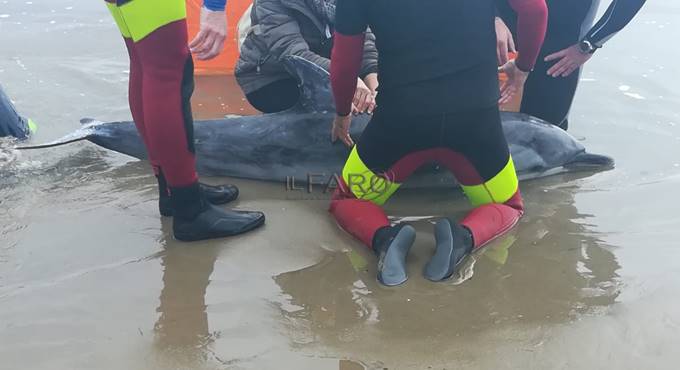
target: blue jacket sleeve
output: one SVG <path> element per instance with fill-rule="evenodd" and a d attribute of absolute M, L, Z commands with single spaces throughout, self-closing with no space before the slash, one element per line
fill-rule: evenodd
<path fill-rule="evenodd" d="M 226 6 L 226 0 L 204 0 L 203 6 L 208 9 L 212 11 L 224 11 Z"/>

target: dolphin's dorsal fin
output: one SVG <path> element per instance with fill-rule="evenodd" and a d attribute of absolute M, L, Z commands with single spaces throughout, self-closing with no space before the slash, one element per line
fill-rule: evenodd
<path fill-rule="evenodd" d="M 301 93 L 299 103 L 291 109 L 309 112 L 335 112 L 335 106 L 332 95 L 329 76 L 328 72 L 319 66 L 299 56 L 289 56 L 284 58 L 283 62 L 288 72 L 297 77 Z"/>

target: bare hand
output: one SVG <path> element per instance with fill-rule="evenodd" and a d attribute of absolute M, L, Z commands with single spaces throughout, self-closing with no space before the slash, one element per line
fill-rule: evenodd
<path fill-rule="evenodd" d="M 590 53 L 582 53 L 577 44 L 568 48 L 544 57 L 546 62 L 557 60 L 560 60 L 552 66 L 547 72 L 547 74 L 553 77 L 566 77 L 568 76 L 583 65 L 594 55 Z"/>
<path fill-rule="evenodd" d="M 512 34 L 506 25 L 501 18 L 497 17 L 495 19 L 495 26 L 497 38 L 497 53 L 498 65 L 501 66 L 507 63 L 509 59 L 508 54 L 510 52 L 515 53 L 516 49 L 514 41 Z"/>
<path fill-rule="evenodd" d="M 358 79 L 357 89 L 356 89 L 353 101 L 353 108 L 352 113 L 355 114 L 367 113 L 371 114 L 375 108 L 375 96 L 374 94 L 361 79 Z"/>
<path fill-rule="evenodd" d="M 212 11 L 203 7 L 201 10 L 200 30 L 196 37 L 190 42 L 189 47 L 192 53 L 200 60 L 208 60 L 216 57 L 222 52 L 227 33 L 227 19 L 224 11 Z"/>
<path fill-rule="evenodd" d="M 377 73 L 371 73 L 367 75 L 366 76 L 363 80 L 367 87 L 376 95 L 379 84 L 378 75 Z"/>
<path fill-rule="evenodd" d="M 507 81 L 504 82 L 501 88 L 501 97 L 499 100 L 499 104 L 505 104 L 511 101 L 514 96 L 521 91 L 528 77 L 529 73 L 521 70 L 517 67 L 514 60 L 511 60 L 499 68 L 499 72 L 504 72 L 507 76 Z"/>
<path fill-rule="evenodd" d="M 347 147 L 353 147 L 354 143 L 349 133 L 350 128 L 352 119 L 352 115 L 342 116 L 337 116 L 337 114 L 332 126 L 331 139 L 334 144 L 339 138 Z"/>

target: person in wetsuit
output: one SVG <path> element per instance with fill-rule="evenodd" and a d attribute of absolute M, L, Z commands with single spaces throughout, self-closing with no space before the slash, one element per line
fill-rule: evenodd
<path fill-rule="evenodd" d="M 406 257 L 415 237 L 414 227 L 404 223 L 391 226 L 381 206 L 416 169 L 427 162 L 438 162 L 453 172 L 475 209 L 460 222 L 446 217 L 435 224 L 436 250 L 423 273 L 431 281 L 443 280 L 453 275 L 464 257 L 512 228 L 523 214 L 523 203 L 514 166 L 502 128 L 498 106 L 499 92 L 496 59 L 493 0 L 469 0 L 420 2 L 409 0 L 339 0 L 337 6 L 336 33 L 331 62 L 331 79 L 337 112 L 331 135 L 350 146 L 354 143 L 349 135 L 351 104 L 361 63 L 364 34 L 368 26 L 374 32 L 380 57 L 378 66 L 380 83 L 377 106 L 373 118 L 352 150 L 342 172 L 341 182 L 332 199 L 330 210 L 340 226 L 373 250 L 378 257 L 378 280 L 389 287 L 406 281 Z M 501 100 L 507 99 L 520 88 L 534 64 L 544 37 L 547 20 L 546 0 L 510 0 L 519 17 L 520 57 L 502 67 L 510 77 L 501 90 Z"/>
<path fill-rule="evenodd" d="M 545 42 L 534 70 L 530 75 L 525 86 L 520 111 L 545 120 L 566 130 L 568 129 L 568 116 L 577 88 L 580 77 L 581 68 L 593 55 L 603 45 L 630 22 L 643 6 L 646 0 L 613 0 L 604 14 L 596 24 L 591 27 L 601 0 L 548 0 L 549 20 Z M 506 23 L 510 26 L 510 30 L 516 30 L 517 16 L 506 0 L 498 0 L 498 12 L 501 17 L 496 20 L 499 49 L 498 53 L 499 65 L 507 61 L 507 52 L 514 48 L 513 32 L 509 31 Z"/>
<path fill-rule="evenodd" d="M 134 121 L 147 149 L 149 159 L 158 180 L 160 213 L 164 216 L 173 216 L 173 233 L 177 240 L 190 241 L 231 236 L 249 231 L 262 225 L 266 219 L 261 212 L 242 212 L 223 210 L 212 205 L 226 203 L 235 199 L 239 191 L 234 185 L 210 186 L 199 183 L 195 165 L 195 152 L 193 134 L 193 122 L 190 100 L 194 89 L 192 51 L 201 59 L 209 59 L 218 55 L 222 49 L 226 31 L 225 0 L 205 0 L 201 16 L 201 30 L 195 39 L 188 46 L 185 0 L 105 0 L 124 38 L 130 60 L 129 103 Z"/>

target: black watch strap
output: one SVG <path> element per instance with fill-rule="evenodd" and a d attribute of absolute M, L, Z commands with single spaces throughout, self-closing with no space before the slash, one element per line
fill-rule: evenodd
<path fill-rule="evenodd" d="M 588 39 L 584 39 L 579 42 L 578 47 L 579 45 L 579 50 L 584 54 L 593 54 L 599 48 L 593 43 Z"/>

